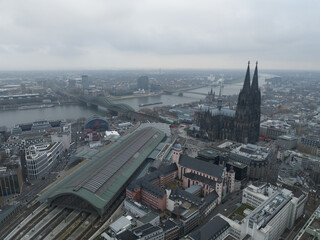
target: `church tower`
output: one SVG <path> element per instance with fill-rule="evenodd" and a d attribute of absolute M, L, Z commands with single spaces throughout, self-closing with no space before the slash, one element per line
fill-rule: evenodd
<path fill-rule="evenodd" d="M 215 91 L 214 93 L 212 87 L 210 92 L 208 92 L 207 98 L 207 102 L 211 104 L 213 104 L 215 99 Z"/>
<path fill-rule="evenodd" d="M 250 92 L 251 92 L 250 83 L 250 62 L 248 62 L 248 65 L 244 83 L 243 87 L 239 94 L 238 99 L 236 114 L 235 123 L 235 140 L 239 142 L 245 143 L 249 143 L 249 138 L 251 141 L 250 133 L 251 135 L 252 119 L 252 98 Z"/>
<path fill-rule="evenodd" d="M 260 124 L 261 108 L 261 93 L 258 84 L 258 62 L 256 62 L 256 65 L 253 77 L 252 84 L 250 89 L 250 93 L 252 100 L 252 125 L 249 140 L 250 143 L 254 143 L 258 141 L 259 139 Z"/>

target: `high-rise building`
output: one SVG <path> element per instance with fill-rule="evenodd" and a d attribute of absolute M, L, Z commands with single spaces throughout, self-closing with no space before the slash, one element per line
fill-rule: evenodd
<path fill-rule="evenodd" d="M 200 136 L 206 137 L 210 140 L 223 139 L 235 140 L 244 143 L 254 143 L 259 140 L 260 120 L 261 110 L 260 112 L 261 100 L 261 93 L 258 87 L 258 74 L 257 63 L 255 69 L 251 86 L 250 83 L 250 63 L 249 61 L 243 87 L 239 93 L 237 107 L 236 111 L 227 108 L 223 108 L 221 92 L 221 88 L 219 94 L 217 106 L 204 106 L 200 111 L 195 114 L 196 123 L 200 128 Z"/>
<path fill-rule="evenodd" d="M 140 90 L 144 89 L 145 91 L 149 90 L 149 80 L 147 76 L 142 76 L 138 78 L 137 81 L 137 89 L 142 89 Z"/>
<path fill-rule="evenodd" d="M 271 184 L 263 184 L 259 186 L 250 185 L 243 190 L 242 201 L 243 206 L 247 206 L 251 207 L 246 209 L 248 213 L 244 216 L 240 218 L 235 218 L 233 220 L 220 214 L 218 215 L 228 222 L 231 227 L 229 234 L 235 239 L 243 239 L 268 240 L 279 239 L 286 229 L 292 229 L 296 220 L 303 215 L 304 207 L 307 200 L 307 194 L 297 189 L 292 191 L 285 188 L 269 185 Z"/>
<path fill-rule="evenodd" d="M 12 195 L 16 195 L 21 193 L 23 183 L 21 169 L 20 165 L 11 165 L 4 167 L 0 167 L 0 197 L 3 197 Z"/>
<path fill-rule="evenodd" d="M 82 82 L 83 90 L 85 90 L 89 89 L 89 84 L 88 75 L 82 75 Z"/>

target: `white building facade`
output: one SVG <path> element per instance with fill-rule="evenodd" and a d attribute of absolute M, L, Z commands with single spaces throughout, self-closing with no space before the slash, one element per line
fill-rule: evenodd
<path fill-rule="evenodd" d="M 228 218 L 223 217 L 230 225 L 232 229 L 232 236 L 237 239 L 264 240 L 268 240 L 279 239 L 280 237 L 286 229 L 291 229 L 294 225 L 295 220 L 301 216 L 308 196 L 300 190 L 293 192 L 287 189 L 269 185 L 268 184 L 264 184 L 258 187 L 256 186 L 250 185 L 243 190 L 242 203 L 244 203 L 255 208 L 253 211 L 239 222 L 236 222 Z"/>
<path fill-rule="evenodd" d="M 27 174 L 29 179 L 38 179 L 48 172 L 53 165 L 54 165 L 61 155 L 64 149 L 62 142 L 56 142 L 52 143 L 48 143 L 40 144 L 29 146 L 26 150 L 25 154 L 27 169 Z"/>

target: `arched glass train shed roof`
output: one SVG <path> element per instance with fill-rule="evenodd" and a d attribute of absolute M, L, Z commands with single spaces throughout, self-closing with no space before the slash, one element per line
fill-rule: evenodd
<path fill-rule="evenodd" d="M 44 193 L 40 197 L 40 201 L 46 201 L 51 204 L 92 212 L 96 211 L 101 216 L 107 213 L 108 208 L 114 203 L 117 198 L 126 187 L 130 179 L 147 157 L 166 136 L 163 132 L 155 128 L 148 127 L 135 132 L 104 151 L 98 153 L 87 163 Z"/>

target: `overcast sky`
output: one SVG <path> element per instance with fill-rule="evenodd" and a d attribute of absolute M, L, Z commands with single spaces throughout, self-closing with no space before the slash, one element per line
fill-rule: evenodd
<path fill-rule="evenodd" d="M 320 0 L 314 0 L 218 0 L 203 1 L 199 0 L 143 0 L 41 0 L 0 0 L 0 70 L 90 69 L 163 68 L 223 68 L 244 69 L 249 59 L 252 61 L 259 60 L 260 69 L 304 69 L 320 70 Z"/>

